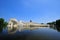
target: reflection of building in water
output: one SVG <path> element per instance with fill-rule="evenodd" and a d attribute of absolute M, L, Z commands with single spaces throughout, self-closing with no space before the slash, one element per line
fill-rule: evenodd
<path fill-rule="evenodd" d="M 18 23 L 18 29 L 20 32 L 23 28 L 23 23 L 24 22 L 20 21 Z"/>
<path fill-rule="evenodd" d="M 19 29 L 20 31 L 25 28 L 36 27 L 42 27 L 49 26 L 47 24 L 43 24 L 32 22 L 30 19 L 30 22 L 25 22 L 16 20 L 16 19 L 13 18 L 9 20 L 11 21 L 8 22 L 8 30 L 10 30 L 14 28 L 12 27 Z"/>

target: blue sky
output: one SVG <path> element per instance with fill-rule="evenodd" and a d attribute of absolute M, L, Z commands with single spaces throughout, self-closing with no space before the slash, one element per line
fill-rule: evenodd
<path fill-rule="evenodd" d="M 16 18 L 18 20 L 29 21 L 30 19 L 34 22 L 43 23 L 45 23 L 57 20 L 58 19 L 60 19 L 60 0 L 0 0 L 0 19 L 2 17 L 3 18 L 7 21 L 9 21 L 10 18 Z"/>

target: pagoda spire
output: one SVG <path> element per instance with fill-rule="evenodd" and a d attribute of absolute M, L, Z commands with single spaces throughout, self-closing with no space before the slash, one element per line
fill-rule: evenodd
<path fill-rule="evenodd" d="M 32 20 L 29 21 L 32 22 Z"/>

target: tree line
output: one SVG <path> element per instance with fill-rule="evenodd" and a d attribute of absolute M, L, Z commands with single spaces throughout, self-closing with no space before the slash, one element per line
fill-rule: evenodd
<path fill-rule="evenodd" d="M 59 26 L 60 28 L 60 19 L 57 20 L 52 22 L 47 23 L 47 24 L 52 25 Z"/>

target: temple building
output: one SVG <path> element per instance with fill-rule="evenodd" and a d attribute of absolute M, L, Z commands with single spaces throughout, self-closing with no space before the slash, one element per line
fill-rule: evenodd
<path fill-rule="evenodd" d="M 15 18 L 11 18 L 8 23 L 7 28 L 8 26 L 8 30 L 10 30 L 14 28 L 21 30 L 25 28 L 37 27 L 47 27 L 48 25 L 47 24 L 43 24 L 32 22 L 32 20 L 29 21 L 31 22 L 25 22 L 16 20 Z"/>

